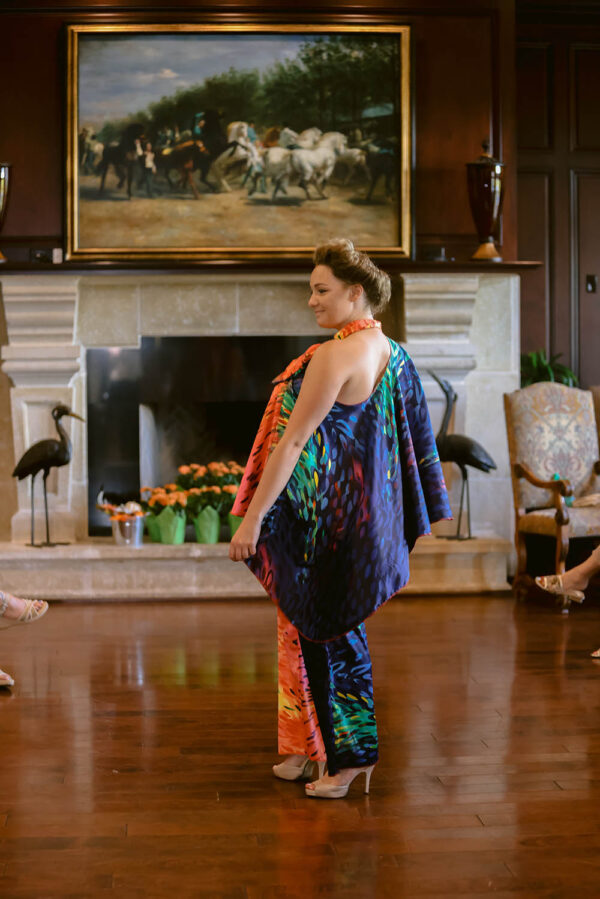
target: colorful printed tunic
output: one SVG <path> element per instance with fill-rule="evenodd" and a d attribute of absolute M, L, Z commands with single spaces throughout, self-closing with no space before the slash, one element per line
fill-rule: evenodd
<path fill-rule="evenodd" d="M 264 518 L 255 554 L 245 561 L 279 607 L 280 752 L 298 752 L 320 760 L 326 755 L 330 775 L 339 768 L 374 764 L 377 750 L 370 661 L 363 621 L 406 584 L 409 576 L 408 555 L 418 537 L 431 532 L 431 522 L 452 516 L 421 382 L 410 358 L 398 343 L 389 340 L 391 353 L 385 372 L 367 401 L 350 405 L 337 402 L 306 443 L 287 485 Z M 268 455 L 283 433 L 298 396 L 306 368 L 318 344 L 290 364 L 278 378 L 259 430 L 233 511 L 236 515 L 244 515 L 261 477 Z M 380 327 L 379 321 L 354 322 L 334 336 L 339 340 L 364 327 Z"/>

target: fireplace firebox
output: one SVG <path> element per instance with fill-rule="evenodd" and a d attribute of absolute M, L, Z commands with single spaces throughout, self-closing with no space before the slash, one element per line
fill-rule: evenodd
<path fill-rule="evenodd" d="M 87 349 L 88 490 L 89 532 L 91 536 L 106 535 L 110 530 L 106 516 L 96 508 L 96 498 L 100 489 L 129 498 L 139 496 L 140 487 L 173 481 L 180 464 L 234 459 L 244 465 L 272 386 L 272 379 L 296 356 L 300 355 L 316 339 L 308 337 L 272 336 L 264 337 L 231 336 L 227 337 L 190 337 L 142 338 L 139 348 Z"/>

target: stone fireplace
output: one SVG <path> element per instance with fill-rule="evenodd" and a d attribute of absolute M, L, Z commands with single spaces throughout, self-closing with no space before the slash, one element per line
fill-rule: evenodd
<path fill-rule="evenodd" d="M 95 348 L 136 348 L 147 337 L 323 336 L 307 306 L 307 273 L 197 273 L 145 272 L 67 273 L 63 271 L 39 273 L 5 273 L 0 279 L 9 341 L 2 349 L 3 369 L 12 382 L 11 401 L 15 461 L 36 440 L 54 435 L 50 410 L 59 400 L 86 417 L 86 351 Z M 411 271 L 402 275 L 402 289 L 383 325 L 391 337 L 402 337 L 422 376 L 435 428 L 441 419 L 445 399 L 426 370 L 431 369 L 451 382 L 459 396 L 452 428 L 481 442 L 496 460 L 497 471 L 487 475 L 471 472 L 472 525 L 479 551 L 497 556 L 504 565 L 504 580 L 497 574 L 481 583 L 495 589 L 505 585 L 507 556 L 512 533 L 512 504 L 501 394 L 519 387 L 519 275 L 505 268 L 486 272 Z M 85 425 L 67 419 L 73 445 L 72 464 L 55 472 L 48 482 L 52 539 L 74 543 L 62 553 L 88 550 L 88 469 Z M 19 559 L 29 559 L 20 546 L 29 540 L 30 514 L 29 483 L 18 484 L 18 509 L 12 520 L 12 546 L 4 543 L 4 551 Z M 433 541 L 447 555 L 450 551 L 464 557 L 476 547 L 444 541 Z M 43 515 L 41 490 L 36 490 L 36 531 L 42 535 Z M 460 482 L 457 469 L 446 473 L 454 499 Z M 53 552 L 27 549 L 29 553 Z M 421 551 L 433 555 L 432 548 Z"/>
<path fill-rule="evenodd" d="M 141 347 L 87 348 L 86 353 L 87 400 L 88 497 L 90 534 L 110 534 L 110 521 L 95 505 L 99 490 L 104 489 L 127 500 L 138 498 L 140 486 L 171 483 L 181 463 L 235 460 L 240 464 L 245 463 L 271 392 L 273 375 L 286 367 L 290 359 L 300 356 L 316 339 L 312 336 L 269 335 L 253 336 L 233 334 L 226 336 L 141 337 Z"/>

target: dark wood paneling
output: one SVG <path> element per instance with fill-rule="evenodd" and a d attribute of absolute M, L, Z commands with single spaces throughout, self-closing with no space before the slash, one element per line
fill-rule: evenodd
<path fill-rule="evenodd" d="M 565 27 L 592 25 L 597 24 L 598 12 L 598 0 L 516 0 L 515 7 L 517 24 L 550 25 L 557 25 Z"/>
<path fill-rule="evenodd" d="M 416 144 L 417 168 L 415 180 L 417 245 L 434 242 L 446 244 L 458 259 L 469 258 L 477 243 L 469 210 L 464 165 L 478 154 L 481 139 L 491 134 L 494 152 L 507 162 L 507 187 L 503 218 L 504 259 L 516 259 L 516 235 L 513 101 L 514 0 L 463 0 L 459 6 L 440 5 L 438 1 L 403 3 L 392 0 L 365 0 L 352 6 L 335 0 L 310 8 L 296 1 L 284 4 L 269 0 L 260 6 L 242 1 L 217 5 L 182 0 L 176 6 L 155 1 L 117 0 L 109 4 L 96 0 L 83 4 L 38 1 L 19 3 L 19 10 L 9 14 L 0 6 L 3 51 L 0 55 L 0 83 L 11 86 L 3 95 L 3 126 L 0 130 L 0 156 L 15 164 L 12 193 L 2 238 L 24 254 L 29 241 L 48 246 L 63 241 L 63 78 L 62 25 L 71 21 L 104 22 L 181 19 L 194 20 L 203 16 L 218 17 L 226 7 L 231 21 L 262 14 L 282 21 L 291 14 L 295 20 L 369 21 L 376 14 L 385 20 L 411 24 L 415 47 Z"/>
<path fill-rule="evenodd" d="M 575 45 L 571 47 L 570 73 L 571 77 L 571 150 L 600 150 L 600 44 L 597 45 Z"/>
<path fill-rule="evenodd" d="M 590 329 L 580 324 L 579 243 L 578 181 L 583 175 L 600 173 L 600 115 L 598 111 L 600 91 L 600 8 L 597 4 L 594 25 L 576 20 L 558 24 L 553 15 L 547 22 L 541 15 L 538 24 L 518 25 L 517 41 L 525 47 L 546 44 L 551 49 L 553 79 L 550 94 L 552 105 L 550 119 L 554 124 L 554 138 L 549 148 L 533 148 L 525 146 L 526 141 L 519 130 L 517 137 L 520 146 L 518 164 L 521 173 L 546 172 L 551 185 L 548 215 L 540 218 L 539 226 L 549 228 L 545 242 L 550 249 L 546 277 L 546 306 L 550 311 L 546 348 L 548 353 L 561 353 L 565 362 L 581 375 L 585 384 L 592 376 L 583 357 L 591 358 L 583 343 L 591 338 Z M 528 306 L 531 275 L 523 284 L 526 301 L 522 310 L 522 341 L 524 347 L 540 346 L 539 299 L 539 284 L 531 287 L 534 303 Z M 539 72 L 522 66 L 517 73 L 517 96 L 529 96 L 531 117 L 538 116 L 536 90 L 539 85 Z M 518 199 L 520 220 L 526 221 L 530 213 L 522 207 L 531 202 L 527 190 Z M 525 105 L 519 118 L 519 129 L 526 123 L 527 109 Z M 520 249 L 525 246 L 528 239 L 526 234 L 520 240 Z M 595 378 L 600 381 L 600 370 Z"/>
<path fill-rule="evenodd" d="M 576 232 L 573 237 L 576 247 L 576 264 L 574 272 L 574 287 L 576 291 L 576 315 L 579 334 L 579 367 L 582 386 L 588 387 L 594 384 L 600 384 L 600 354 L 598 350 L 600 333 L 600 171 L 593 173 L 574 173 L 573 178 L 576 212 Z M 595 276 L 597 283 L 596 292 L 586 292 L 586 276 Z"/>
<path fill-rule="evenodd" d="M 546 44 L 522 44 L 517 49 L 517 77 L 519 88 L 516 96 L 518 148 L 547 149 L 551 147 L 553 138 L 552 129 L 552 47 Z"/>
<path fill-rule="evenodd" d="M 416 180 L 418 220 L 418 230 L 421 235 L 436 235 L 442 232 L 457 235 L 473 235 L 474 250 L 477 244 L 468 204 L 465 164 L 478 156 L 481 151 L 481 141 L 492 135 L 492 74 L 490 64 L 492 49 L 491 22 L 487 19 L 469 19 L 439 18 L 434 29 L 419 25 L 417 50 L 416 96 L 417 112 L 417 167 Z"/>
<path fill-rule="evenodd" d="M 551 235 L 553 231 L 551 219 L 551 176 L 545 172 L 520 172 L 518 179 L 519 212 L 518 223 L 519 238 L 518 249 L 520 257 L 539 260 L 544 263 L 543 267 L 524 272 L 521 277 L 521 351 L 526 352 L 548 347 L 551 343 L 550 324 L 550 292 L 549 275 L 551 268 Z"/>
<path fill-rule="evenodd" d="M 63 127 L 63 97 L 61 51 L 61 19 L 50 16 L 38 16 L 33 23 L 31 19 L 16 15 L 0 19 L 2 47 L 0 54 L 0 82 L 3 86 L 0 131 L 0 159 L 13 164 L 10 197 L 2 236 L 58 236 L 62 235 L 63 185 L 62 141 Z"/>

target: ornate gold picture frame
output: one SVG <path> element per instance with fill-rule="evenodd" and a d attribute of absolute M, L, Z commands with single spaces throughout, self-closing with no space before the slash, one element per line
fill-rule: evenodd
<path fill-rule="evenodd" d="M 250 24 L 242 25 L 68 25 L 67 208 L 67 259 L 72 260 L 193 260 L 306 259 L 315 244 L 335 236 L 348 236 L 364 250 L 379 256 L 410 257 L 411 249 L 412 122 L 411 117 L 410 28 L 402 25 L 362 25 Z"/>

